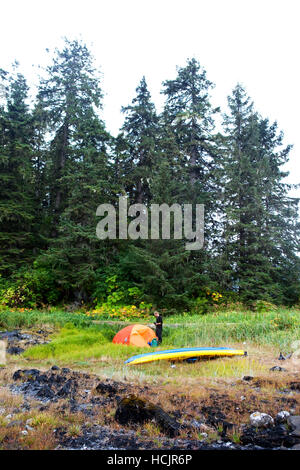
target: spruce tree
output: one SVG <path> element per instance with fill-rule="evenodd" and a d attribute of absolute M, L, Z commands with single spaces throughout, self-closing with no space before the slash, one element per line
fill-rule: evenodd
<path fill-rule="evenodd" d="M 179 68 L 175 79 L 163 82 L 163 90 L 166 100 L 162 118 L 169 135 L 168 146 L 171 142 L 176 143 L 177 149 L 173 147 L 174 157 L 173 163 L 181 165 L 181 176 L 178 183 L 178 198 L 182 203 L 199 204 L 204 204 L 205 210 L 205 236 L 204 249 L 190 253 L 189 260 L 197 287 L 195 295 L 209 283 L 209 272 L 214 269 L 212 265 L 212 255 L 213 243 L 218 233 L 219 224 L 215 214 L 219 211 L 218 204 L 219 185 L 216 176 L 220 159 L 217 136 L 216 137 L 214 119 L 219 110 L 211 105 L 209 93 L 213 87 L 213 83 L 207 79 L 206 72 L 196 59 L 189 59 L 185 67 Z M 177 153 L 177 160 L 174 158 Z"/>
<path fill-rule="evenodd" d="M 289 263 L 295 263 L 293 271 L 295 281 L 297 266 L 295 251 L 297 247 L 296 226 L 295 221 L 297 203 L 288 197 L 289 186 L 282 181 L 287 174 L 282 171 L 281 166 L 287 161 L 290 147 L 282 148 L 282 134 L 277 135 L 277 124 L 270 125 L 268 120 L 263 120 L 254 109 L 253 104 L 241 85 L 237 85 L 228 101 L 230 114 L 225 116 L 224 123 L 227 137 L 223 157 L 223 173 L 222 178 L 223 188 L 223 246 L 220 261 L 220 271 L 221 285 L 225 288 L 237 290 L 242 300 L 249 302 L 258 299 L 270 300 L 280 302 L 283 298 L 283 285 L 280 279 L 280 266 L 284 259 Z"/>
<path fill-rule="evenodd" d="M 172 126 L 176 137 L 179 150 L 185 154 L 186 162 L 189 169 L 190 183 L 197 186 L 203 193 L 210 189 L 211 180 L 210 177 L 213 164 L 214 148 L 214 140 L 213 136 L 214 126 L 214 115 L 218 110 L 211 107 L 209 96 L 209 92 L 213 85 L 206 77 L 206 72 L 195 59 L 189 59 L 186 66 L 178 69 L 177 77 L 173 80 L 168 80 L 163 83 L 164 88 L 162 92 L 166 98 L 164 113 L 165 122 Z"/>
<path fill-rule="evenodd" d="M 62 294 L 70 297 L 74 295 L 77 300 L 86 300 L 91 292 L 96 269 L 103 260 L 103 245 L 96 237 L 96 209 L 99 204 L 110 201 L 110 167 L 108 159 L 107 148 L 110 138 L 97 112 L 101 109 L 102 93 L 99 84 L 99 79 L 93 67 L 91 54 L 86 47 L 77 41 L 67 41 L 62 51 L 57 51 L 52 64 L 47 69 L 48 76 L 41 82 L 39 94 L 39 105 L 46 114 L 48 129 L 52 137 L 49 146 L 47 169 L 47 175 L 49 187 L 49 211 L 50 219 L 49 248 L 46 254 L 39 259 L 39 264 L 47 266 L 56 273 Z"/>
<path fill-rule="evenodd" d="M 166 123 L 163 118 L 157 116 L 144 77 L 137 89 L 137 95 L 130 106 L 122 109 L 126 116 L 121 135 L 118 139 L 118 146 L 120 158 L 118 158 L 118 173 L 131 201 L 143 203 L 150 209 L 150 203 L 160 204 L 185 203 L 185 193 L 181 195 L 181 200 L 178 199 L 181 191 L 180 186 L 183 180 L 184 189 L 186 189 L 186 180 L 183 176 L 184 172 L 184 164 L 178 151 L 178 147 L 173 130 Z M 139 239 L 135 241 L 129 240 L 121 244 L 121 248 L 118 266 L 119 273 L 142 291 L 146 299 L 158 302 L 162 306 L 176 305 L 182 307 L 187 305 L 188 299 L 187 279 L 190 283 L 191 270 L 187 275 L 188 265 L 187 261 L 188 255 L 184 248 L 184 242 L 180 240 L 143 240 Z M 150 226 L 151 214 L 149 210 L 148 215 L 150 235 Z"/>
<path fill-rule="evenodd" d="M 19 267 L 30 262 L 33 258 L 36 241 L 34 227 L 36 209 L 34 195 L 34 179 L 32 162 L 33 140 L 33 130 L 32 119 L 27 102 L 28 87 L 24 77 L 19 73 L 14 73 L 10 76 L 2 73 L 3 80 L 2 85 L 2 104 L 0 108 L 0 236 L 0 270 L 6 276 L 14 274 Z"/>
<path fill-rule="evenodd" d="M 154 104 L 152 102 L 145 78 L 144 76 L 136 90 L 136 96 L 133 100 L 131 105 L 122 108 L 122 111 L 125 115 L 125 121 L 121 129 L 123 136 L 127 143 L 127 152 L 123 153 L 122 165 L 124 169 L 123 174 L 125 180 L 126 190 L 130 196 L 132 202 L 147 204 L 151 199 L 151 193 L 150 186 L 154 168 L 157 159 L 158 121 Z"/>

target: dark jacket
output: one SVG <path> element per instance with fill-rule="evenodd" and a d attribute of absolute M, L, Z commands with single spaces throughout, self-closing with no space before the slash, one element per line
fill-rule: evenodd
<path fill-rule="evenodd" d="M 163 320 L 161 315 L 159 315 L 156 319 L 156 324 L 155 322 L 156 328 L 157 329 L 162 330 L 163 324 Z"/>

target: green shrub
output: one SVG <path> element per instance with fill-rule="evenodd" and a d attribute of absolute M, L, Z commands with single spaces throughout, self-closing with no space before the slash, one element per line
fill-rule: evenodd
<path fill-rule="evenodd" d="M 210 303 L 209 299 L 203 296 L 198 296 L 193 303 L 191 310 L 192 310 L 192 313 L 197 314 L 205 314 L 209 311 Z"/>
<path fill-rule="evenodd" d="M 98 273 L 97 281 L 95 283 L 95 287 L 93 295 L 94 300 L 96 304 L 96 309 L 101 307 L 104 304 L 110 307 L 132 304 L 136 306 L 141 303 L 144 299 L 143 293 L 139 287 L 131 285 L 128 281 L 121 280 L 121 278 L 115 274 L 113 275 L 108 275 L 108 276 L 101 272 L 100 274 Z"/>
<path fill-rule="evenodd" d="M 253 307 L 255 311 L 260 313 L 269 312 L 276 310 L 277 310 L 277 306 L 268 301 L 260 300 L 258 300 L 253 303 Z"/>
<path fill-rule="evenodd" d="M 17 307 L 31 308 L 38 307 L 48 304 L 55 304 L 59 299 L 60 293 L 53 274 L 43 268 L 32 268 L 28 270 L 22 269 L 18 271 L 13 279 L 0 282 L 0 305 L 14 308 Z"/>
<path fill-rule="evenodd" d="M 1 291 L 0 298 L 0 302 L 2 306 L 13 307 L 25 307 L 29 308 L 37 306 L 37 300 L 35 294 L 28 288 L 26 284 L 15 284 L 17 285 L 12 285 L 4 290 Z"/>

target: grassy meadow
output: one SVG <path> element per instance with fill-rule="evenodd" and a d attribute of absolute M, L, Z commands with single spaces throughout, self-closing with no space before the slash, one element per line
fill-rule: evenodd
<path fill-rule="evenodd" d="M 53 332 L 48 344 L 31 347 L 20 356 L 12 358 L 13 361 L 42 365 L 58 364 L 80 369 L 86 369 L 110 377 L 130 377 L 140 379 L 157 378 L 176 381 L 180 377 L 190 378 L 203 377 L 238 377 L 266 372 L 272 360 L 277 358 L 279 352 L 287 353 L 292 351 L 300 337 L 300 311 L 295 309 L 279 309 L 261 313 L 248 311 L 228 310 L 214 312 L 204 315 L 175 315 L 164 318 L 163 344 L 157 349 L 166 349 L 174 347 L 212 346 L 231 347 L 247 350 L 249 357 L 227 358 L 220 358 L 212 360 L 200 360 L 193 364 L 178 362 L 175 367 L 170 368 L 170 362 L 162 361 L 136 366 L 128 366 L 123 363 L 132 355 L 149 352 L 149 348 L 141 348 L 112 344 L 113 336 L 125 325 L 118 322 L 95 321 L 83 313 L 67 313 L 56 309 L 52 311 L 32 311 L 24 312 L 7 310 L 0 312 L 0 329 L 51 327 Z M 153 318 L 138 320 L 142 323 L 151 325 Z"/>
<path fill-rule="evenodd" d="M 300 404 L 297 393 L 290 392 L 286 399 L 287 403 L 282 403 L 283 393 L 296 379 L 300 366 L 300 311 L 295 309 L 278 309 L 262 313 L 233 309 L 211 312 L 205 315 L 172 315 L 164 318 L 163 344 L 156 349 L 168 349 L 174 347 L 205 346 L 231 347 L 246 350 L 248 356 L 208 359 L 201 359 L 193 363 L 161 361 L 138 365 L 127 365 L 123 362 L 133 355 L 151 351 L 149 349 L 113 344 L 112 340 L 115 334 L 129 322 L 97 320 L 83 312 L 71 313 L 56 308 L 44 311 L 17 309 L 0 311 L 0 330 L 20 329 L 24 332 L 40 334 L 49 342 L 29 347 L 20 355 L 7 355 L 7 364 L 0 369 L 0 405 L 9 417 L 24 398 L 9 391 L 13 372 L 18 369 L 36 368 L 45 371 L 54 365 L 97 376 L 102 380 L 108 378 L 127 385 L 138 394 L 142 388 L 143 396 L 172 413 L 179 409 L 183 410 L 183 420 L 198 419 L 200 409 L 226 410 L 226 418 L 236 426 L 229 437 L 235 442 L 240 442 L 240 425 L 249 422 L 249 414 L 256 410 L 275 415 L 292 401 L 296 414 L 300 412 Z M 59 403 L 51 403 L 46 411 L 40 411 L 40 404 L 32 401 L 30 411 L 17 413 L 17 425 L 7 426 L 9 421 L 0 416 L 0 449 L 55 449 L 58 442 L 53 431 L 58 427 L 64 427 L 67 436 L 81 436 L 83 424 L 87 424 L 87 417 L 80 412 L 62 413 Z M 107 425 L 116 431 L 120 427 L 115 421 L 115 405 L 111 404 L 106 407 L 100 406 L 93 419 L 88 421 L 89 427 L 94 424 Z M 136 427 L 136 436 L 145 439 L 155 438 L 159 447 L 163 435 L 154 423 L 150 422 Z M 208 428 L 206 442 L 213 442 L 220 438 L 217 430 Z M 287 353 L 295 351 L 292 358 L 283 362 L 278 360 L 279 352 Z M 132 320 L 151 325 L 153 317 Z M 21 434 L 28 420 L 31 426 L 28 435 Z M 284 367 L 285 372 L 269 370 L 275 365 Z M 245 375 L 253 377 L 250 383 L 242 379 Z M 195 431 L 195 439 L 203 439 L 200 433 Z M 181 438 L 187 437 L 184 428 L 180 434 Z"/>

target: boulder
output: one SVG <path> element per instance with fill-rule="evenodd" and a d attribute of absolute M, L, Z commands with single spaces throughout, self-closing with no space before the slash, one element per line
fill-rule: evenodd
<path fill-rule="evenodd" d="M 123 425 L 128 423 L 128 422 L 140 424 L 154 419 L 163 432 L 170 437 L 176 436 L 179 432 L 180 424 L 160 407 L 143 398 L 138 397 L 134 395 L 129 395 L 129 396 L 122 398 L 119 403 L 115 415 L 116 421 Z"/>
<path fill-rule="evenodd" d="M 288 419 L 288 423 L 291 428 L 292 428 L 292 432 L 291 435 L 295 437 L 300 437 L 300 416 L 296 416 L 289 416 Z"/>
<path fill-rule="evenodd" d="M 250 416 L 250 422 L 252 426 L 259 428 L 266 428 L 271 427 L 274 425 L 274 421 L 272 417 L 269 415 L 265 413 L 261 413 L 257 411 L 257 412 L 252 413 Z"/>
<path fill-rule="evenodd" d="M 29 381 L 33 381 L 38 380 L 40 375 L 40 371 L 37 369 L 31 369 L 21 370 L 22 369 L 15 371 L 12 378 L 16 381 L 18 380 Z"/>
<path fill-rule="evenodd" d="M 264 427 L 259 428 L 253 426 L 249 426 L 243 429 L 240 439 L 241 444 L 244 445 L 258 446 L 263 449 L 281 448 L 283 447 L 287 448 L 291 448 L 299 442 L 297 437 L 292 436 L 288 430 L 285 424 L 281 424 L 266 428 Z"/>
<path fill-rule="evenodd" d="M 287 422 L 288 417 L 289 419 L 290 413 L 287 411 L 283 411 L 285 410 L 278 412 L 275 418 L 275 423 L 277 424 L 281 424 Z"/>

